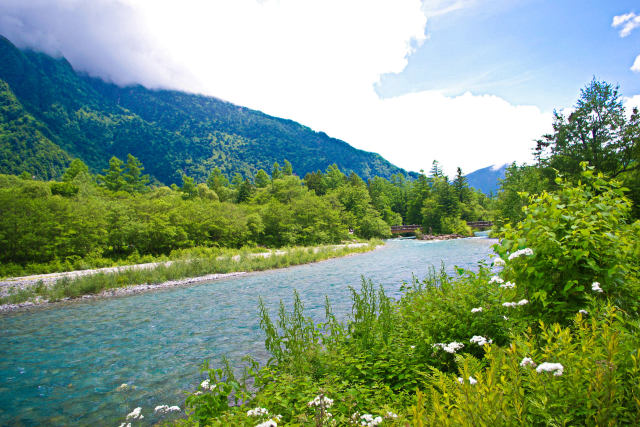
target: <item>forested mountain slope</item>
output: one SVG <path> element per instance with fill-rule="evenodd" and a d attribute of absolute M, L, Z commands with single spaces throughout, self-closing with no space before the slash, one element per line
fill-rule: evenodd
<path fill-rule="evenodd" d="M 141 86 L 123 88 L 77 73 L 64 58 L 57 59 L 41 53 L 19 50 L 8 40 L 0 36 L 0 78 L 5 84 L 0 85 L 3 106 L 8 102 L 21 106 L 29 120 L 22 121 L 20 129 L 14 131 L 6 114 L 0 115 L 0 151 L 12 153 L 1 158 L 0 173 L 18 173 L 26 171 L 43 179 L 58 176 L 70 157 L 79 157 L 96 173 L 107 167 L 110 156 L 125 158 L 129 152 L 140 159 L 149 173 L 164 184 L 180 183 L 183 172 L 203 182 L 215 166 L 229 175 L 239 172 L 246 176 L 254 175 L 260 168 L 270 170 L 273 163 L 288 159 L 295 167 L 294 173 L 302 176 L 311 171 L 324 170 L 333 162 L 346 172 L 353 171 L 365 179 L 375 176 L 389 177 L 397 172 L 407 175 L 405 171 L 393 165 L 377 154 L 358 150 L 345 143 L 292 121 L 273 117 L 211 97 L 164 90 L 149 90 Z M 26 148 L 15 150 L 17 140 L 25 140 Z M 21 134 L 26 132 L 39 134 L 27 140 Z"/>

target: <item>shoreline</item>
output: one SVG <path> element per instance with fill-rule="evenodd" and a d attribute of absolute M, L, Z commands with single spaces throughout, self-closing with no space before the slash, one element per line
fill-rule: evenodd
<path fill-rule="evenodd" d="M 354 252 L 339 256 L 277 268 L 272 268 L 263 270 L 230 272 L 231 273 L 214 273 L 201 276 L 184 278 L 157 283 L 134 284 L 121 287 L 106 289 L 94 294 L 86 294 L 74 298 L 68 297 L 52 301 L 37 296 L 34 301 L 26 301 L 18 303 L 9 303 L 0 305 L 0 315 L 10 313 L 53 306 L 57 304 L 61 305 L 89 300 L 129 296 L 164 289 L 187 286 L 209 281 L 215 281 L 247 275 L 279 270 L 304 265 L 312 264 L 369 253 L 385 247 L 385 244 L 376 246 L 365 252 Z M 121 268 L 126 269 L 135 269 L 150 268 L 148 263 L 126 266 L 105 268 L 109 270 Z M 364 242 L 344 245 L 336 245 L 335 250 L 344 247 L 351 247 L 356 248 L 366 246 Z M 63 272 L 69 275 L 80 272 L 91 271 L 94 273 L 81 274 L 75 277 L 93 274 L 98 274 L 102 272 L 94 270 L 82 270 L 70 272 Z M 253 256 L 265 257 L 272 253 L 260 253 Z M 277 251 L 272 254 L 276 256 L 283 254 Z M 50 275 L 59 275 L 63 273 L 50 273 Z M 59 276 L 53 282 L 58 279 L 68 276 Z M 153 264 L 166 264 L 164 262 Z M 17 281 L 13 284 L 21 283 Z"/>

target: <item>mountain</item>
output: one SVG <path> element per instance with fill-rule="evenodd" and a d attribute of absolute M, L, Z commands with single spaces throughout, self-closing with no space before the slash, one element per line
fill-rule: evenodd
<path fill-rule="evenodd" d="M 504 179 L 508 164 L 504 164 L 498 168 L 497 165 L 482 168 L 470 173 L 465 176 L 470 187 L 476 188 L 477 189 L 488 195 L 497 193 L 499 188 L 499 179 Z"/>
<path fill-rule="evenodd" d="M 101 172 L 114 155 L 124 160 L 129 152 L 139 158 L 145 167 L 145 171 L 164 184 L 180 183 L 183 172 L 199 181 L 204 181 L 214 166 L 229 175 L 237 173 L 251 177 L 261 168 L 269 172 L 274 162 L 291 161 L 296 174 L 302 176 L 311 171 L 324 170 L 334 162 L 345 173 L 355 172 L 365 180 L 374 176 L 389 177 L 394 174 L 415 175 L 393 165 L 378 154 L 356 149 L 345 142 L 328 136 L 293 121 L 275 117 L 211 97 L 166 90 L 150 90 L 141 86 L 121 87 L 76 72 L 64 58 L 54 58 L 45 54 L 16 48 L 9 40 L 0 36 L 0 140 L 0 173 L 19 173 L 24 171 L 45 179 L 59 176 L 71 158 L 80 158 L 95 172 Z M 5 111 L 5 106 L 16 111 L 12 116 Z"/>

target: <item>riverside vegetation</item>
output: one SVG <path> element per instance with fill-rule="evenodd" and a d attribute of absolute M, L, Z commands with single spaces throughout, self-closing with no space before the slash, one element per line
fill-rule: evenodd
<path fill-rule="evenodd" d="M 638 304 L 640 293 L 640 223 L 628 221 L 631 205 L 618 183 L 586 169 L 577 185 L 558 179 L 558 191 L 530 197 L 523 222 L 507 228 L 491 265 L 479 264 L 477 272 L 459 269 L 455 278 L 434 271 L 427 279 L 406 284 L 403 297 L 395 302 L 365 279 L 359 291 L 352 289 L 353 309 L 348 323 L 337 322 L 326 301 L 326 321 L 316 324 L 304 315 L 303 303 L 294 291 L 292 311 L 281 304 L 275 321 L 265 304 L 259 304 L 260 322 L 271 359 L 262 367 L 249 358 L 241 376 L 227 365 L 216 370 L 204 365 L 205 381 L 185 400 L 189 419 L 173 421 L 180 425 L 504 425 L 610 425 L 635 423 L 640 417 L 640 327 Z"/>
<path fill-rule="evenodd" d="M 567 119 L 557 113 L 552 134 L 544 136 L 540 143 L 537 166 L 511 166 L 494 207 L 500 241 L 495 247 L 496 256 L 490 264 L 480 263 L 476 272 L 458 268 L 455 277 L 434 270 L 425 280 L 404 284 L 404 295 L 396 302 L 363 278 L 361 290 L 352 289 L 352 313 L 346 322 L 338 322 L 327 299 L 325 322 L 315 323 L 304 314 L 304 306 L 295 290 L 291 312 L 281 302 L 275 321 L 268 307 L 259 303 L 260 322 L 271 359 L 262 367 L 248 356 L 240 372 L 225 364 L 215 370 L 203 364 L 204 382 L 186 398 L 187 418 L 173 421 L 177 425 L 241 425 L 254 426 L 299 425 L 602 425 L 635 424 L 640 417 L 640 228 L 637 218 L 637 180 L 639 168 L 640 119 L 636 109 L 627 120 L 616 88 L 595 80 L 583 90 L 575 112 Z"/>
<path fill-rule="evenodd" d="M 294 175 L 292 166 L 286 159 L 282 168 L 275 162 L 270 175 L 260 168 L 255 177 L 234 176 L 231 180 L 215 167 L 205 183 L 197 183 L 193 178 L 183 175 L 181 186 L 151 186 L 140 161 L 130 154 L 125 163 L 114 156 L 103 175 L 93 175 L 81 160 L 74 160 L 59 181 L 37 181 L 28 176 L 0 175 L 0 277 L 166 260 L 199 255 L 199 248 L 239 248 L 259 252 L 267 248 L 336 244 L 354 237 L 364 239 L 390 237 L 390 226 L 407 222 L 420 223 L 436 232 L 472 234 L 464 220 L 486 219 L 488 198 L 470 189 L 460 172 L 453 182 L 444 177 L 436 163 L 432 177 L 421 176 L 417 181 L 407 181 L 399 174 L 390 181 L 377 177 L 366 183 L 353 172 L 348 177 L 334 164 L 324 173 L 317 170 L 301 179 Z"/>

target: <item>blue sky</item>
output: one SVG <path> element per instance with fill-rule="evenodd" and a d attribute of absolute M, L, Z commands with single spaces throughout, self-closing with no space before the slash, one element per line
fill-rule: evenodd
<path fill-rule="evenodd" d="M 75 68 L 122 85 L 139 83 L 152 88 L 170 88 L 205 94 L 300 122 L 364 150 L 378 152 L 393 163 L 409 170 L 429 170 L 432 160 L 438 159 L 450 175 L 458 165 L 466 172 L 504 162 L 531 162 L 535 140 L 551 129 L 553 108 L 573 107 L 580 91 L 593 77 L 619 84 L 628 105 L 640 105 L 640 0 L 213 0 L 29 0 L 3 0 L 0 4 L 0 33 L 19 45 L 66 57 Z"/>
<path fill-rule="evenodd" d="M 427 25 L 428 40 L 409 57 L 407 66 L 401 73 L 383 75 L 376 91 L 383 97 L 395 96 L 410 92 L 428 90 L 442 90 L 448 95 L 458 95 L 467 91 L 477 94 L 497 95 L 513 104 L 532 104 L 546 110 L 571 105 L 575 102 L 578 90 L 594 77 L 620 85 L 623 94 L 640 94 L 640 75 L 629 70 L 636 56 L 640 54 L 640 29 L 623 38 L 619 36 L 618 29 L 612 27 L 612 17 L 630 12 L 640 13 L 640 1 L 572 0 L 520 0 L 511 1 L 478 2 L 467 8 L 431 19 Z"/>

